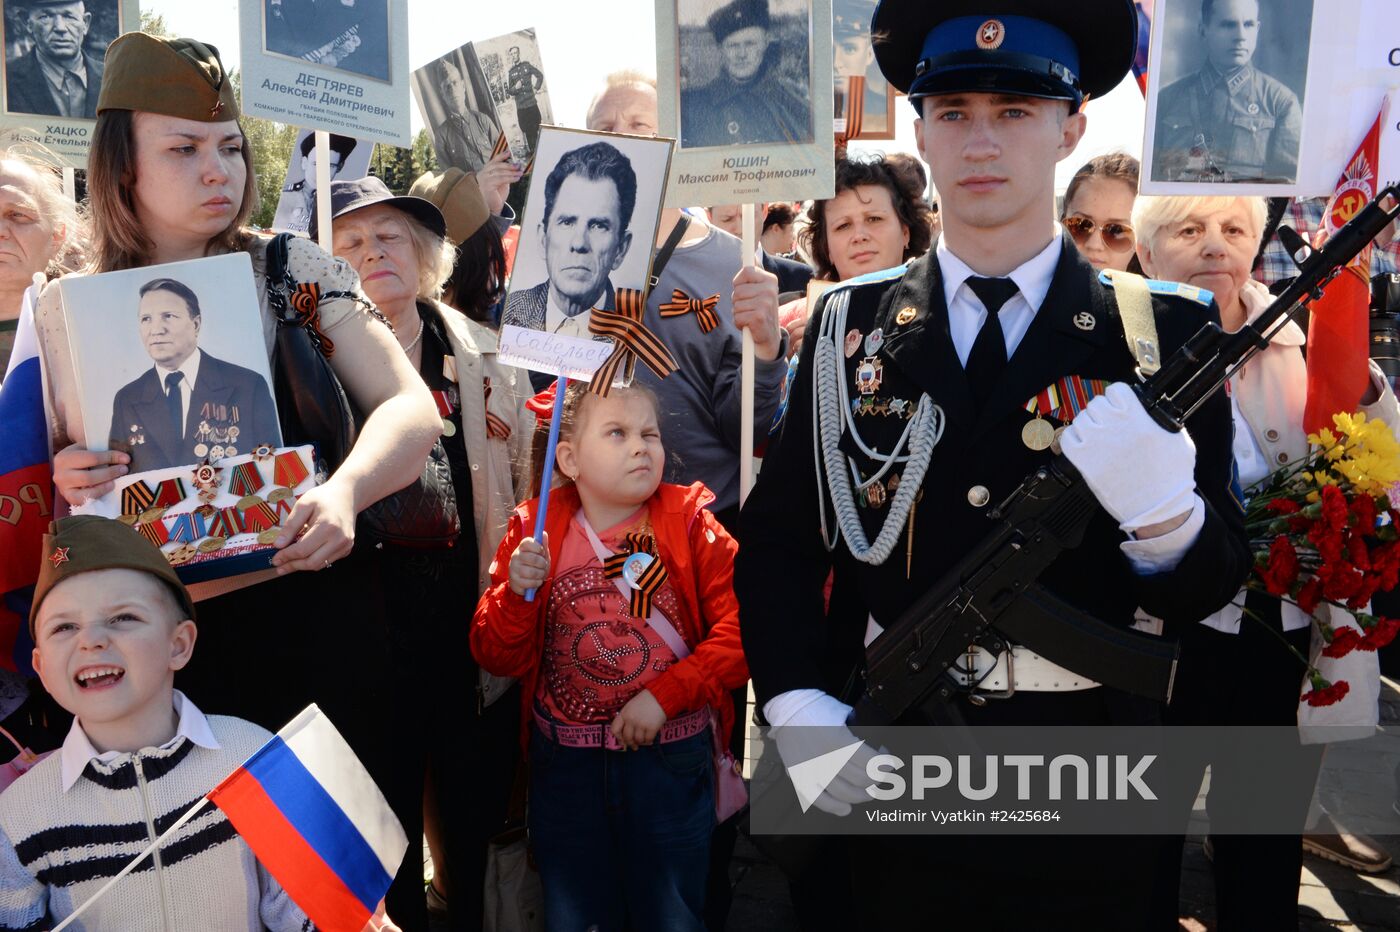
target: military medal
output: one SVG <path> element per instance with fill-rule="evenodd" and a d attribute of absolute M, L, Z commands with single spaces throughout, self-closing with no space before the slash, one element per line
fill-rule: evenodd
<path fill-rule="evenodd" d="M 885 504 L 886 498 L 886 489 L 882 482 L 875 481 L 865 488 L 864 493 L 868 507 L 875 509 L 879 509 Z"/>
<path fill-rule="evenodd" d="M 275 489 L 267 495 L 267 501 L 271 503 L 276 504 L 288 499 L 292 498 L 293 494 L 290 488 L 283 487 Z"/>
<path fill-rule="evenodd" d="M 278 524 L 278 519 L 272 508 L 266 502 L 258 501 L 254 505 L 242 509 L 242 527 L 243 531 L 260 532 L 275 529 Z"/>
<path fill-rule="evenodd" d="M 503 419 L 491 412 L 489 405 L 492 389 L 490 378 L 486 376 L 484 380 L 484 399 L 487 434 L 488 438 L 495 438 L 505 440 L 509 439 L 511 432 L 510 425 Z"/>
<path fill-rule="evenodd" d="M 866 356 L 858 365 L 855 372 L 855 381 L 858 392 L 863 395 L 872 395 L 879 389 L 882 379 L 882 364 L 880 360 L 871 356 Z M 870 343 L 867 339 L 867 348 Z"/>
<path fill-rule="evenodd" d="M 197 553 L 196 548 L 187 543 L 178 547 L 166 555 L 168 562 L 172 565 L 180 565 L 190 560 Z"/>
<path fill-rule="evenodd" d="M 878 352 L 883 343 L 884 336 L 881 328 L 876 328 L 870 332 L 867 336 L 864 343 L 865 356 L 875 356 Z"/>
<path fill-rule="evenodd" d="M 435 390 L 431 393 L 437 406 L 443 427 L 442 432 L 443 436 L 450 437 L 455 436 L 457 429 L 451 419 L 455 406 L 447 391 Z"/>
<path fill-rule="evenodd" d="M 129 527 L 135 527 L 139 516 L 132 514 L 121 514 L 116 520 Z"/>
<path fill-rule="evenodd" d="M 193 513 L 198 515 L 206 521 L 210 520 L 218 513 L 218 509 L 214 508 L 212 504 L 206 503 L 194 509 Z"/>
<path fill-rule="evenodd" d="M 242 497 L 250 496 L 262 488 L 265 483 L 255 462 L 246 462 L 232 468 L 228 490 L 233 494 Z"/>
<path fill-rule="evenodd" d="M 211 459 L 216 460 L 224 458 L 226 452 L 224 447 L 221 445 L 216 445 L 209 449 L 209 455 Z"/>
<path fill-rule="evenodd" d="M 632 554 L 623 561 L 621 573 L 621 577 L 628 586 L 633 589 L 640 589 L 640 580 L 655 558 L 650 553 L 641 552 Z"/>
<path fill-rule="evenodd" d="M 209 446 L 207 444 L 200 442 L 195 445 L 193 449 L 194 455 L 202 458 L 209 454 L 210 450 Z"/>
<path fill-rule="evenodd" d="M 155 489 L 153 505 L 170 507 L 180 503 L 186 496 L 186 491 L 182 479 L 173 478 L 161 481 Z"/>
<path fill-rule="evenodd" d="M 897 325 L 902 326 L 906 325 L 913 321 L 917 314 L 917 309 L 911 306 L 906 306 L 900 310 L 896 316 L 895 321 Z"/>
<path fill-rule="evenodd" d="M 852 328 L 846 335 L 844 345 L 844 350 L 846 358 L 852 358 L 860 347 L 862 336 L 858 329 Z"/>
<path fill-rule="evenodd" d="M 274 451 L 274 447 L 269 443 L 264 442 L 255 446 L 251 454 L 256 462 L 262 462 L 272 458 Z"/>
<path fill-rule="evenodd" d="M 1055 428 L 1046 420 L 1038 416 L 1036 418 L 1026 423 L 1021 431 L 1021 438 L 1024 445 L 1033 451 L 1042 451 L 1050 447 L 1055 437 Z"/>
<path fill-rule="evenodd" d="M 140 515 L 155 503 L 156 493 L 141 480 L 137 480 L 123 489 L 120 496 L 122 517 Z"/>
<path fill-rule="evenodd" d="M 242 511 L 246 511 L 261 504 L 265 504 L 262 499 L 255 495 L 249 494 L 239 499 L 235 506 Z"/>
<path fill-rule="evenodd" d="M 309 472 L 296 451 L 289 451 L 277 455 L 274 460 L 274 483 L 278 486 L 290 489 L 296 488 L 309 476 Z"/>
<path fill-rule="evenodd" d="M 260 532 L 257 539 L 259 544 L 263 546 L 269 546 L 275 543 L 280 533 L 279 529 L 274 527 Z"/>
<path fill-rule="evenodd" d="M 138 525 L 142 525 L 159 521 L 168 509 L 164 506 L 156 506 L 142 512 L 137 521 Z"/>
<path fill-rule="evenodd" d="M 622 578 L 625 584 L 632 590 L 629 605 L 629 615 L 645 620 L 651 614 L 651 599 L 666 581 L 667 575 L 665 566 L 655 554 L 655 540 L 649 533 L 633 532 L 625 536 L 625 549 L 609 555 L 603 564 L 605 578 L 612 579 Z"/>
<path fill-rule="evenodd" d="M 169 541 L 169 533 L 163 521 L 154 521 L 137 527 L 139 533 L 157 547 L 161 547 Z"/>
<path fill-rule="evenodd" d="M 236 425 L 228 428 L 227 433 L 227 438 L 230 443 L 236 442 L 241 430 Z"/>
<path fill-rule="evenodd" d="M 238 451 L 235 447 L 230 445 L 225 448 L 225 456 L 229 457 L 233 457 L 238 455 Z"/>
<path fill-rule="evenodd" d="M 1051 451 L 1057 455 L 1062 454 L 1061 443 L 1061 439 L 1067 427 L 1063 425 L 1055 429 L 1051 445 Z"/>
<path fill-rule="evenodd" d="M 215 552 L 223 548 L 226 543 L 226 539 L 221 536 L 214 536 L 203 540 L 197 547 L 198 552 L 207 554 Z"/>

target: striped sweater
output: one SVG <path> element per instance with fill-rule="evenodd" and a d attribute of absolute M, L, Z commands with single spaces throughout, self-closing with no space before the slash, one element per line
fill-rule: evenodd
<path fill-rule="evenodd" d="M 149 748 L 102 763 L 92 759 L 69 790 L 62 790 L 60 753 L 47 757 L 0 795 L 0 930 L 46 929 L 71 913 L 272 736 L 264 729 L 235 717 L 208 716 L 208 723 L 221 748 L 209 750 L 181 736 L 165 748 Z M 309 932 L 313 925 L 261 865 L 221 812 L 210 804 L 78 919 L 69 929 L 180 932 Z"/>

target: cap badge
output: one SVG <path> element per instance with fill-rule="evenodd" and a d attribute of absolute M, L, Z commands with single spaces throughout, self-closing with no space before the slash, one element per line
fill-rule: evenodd
<path fill-rule="evenodd" d="M 1093 315 L 1087 312 L 1081 312 L 1072 319 L 1075 326 L 1084 331 L 1092 331 L 1096 325 L 1096 320 Z"/>
<path fill-rule="evenodd" d="M 1001 46 L 1005 37 L 1005 26 L 999 19 L 989 19 L 979 27 L 976 37 L 976 45 L 983 50 L 994 50 Z"/>
<path fill-rule="evenodd" d="M 71 547 L 56 547 L 50 556 L 49 559 L 55 569 L 65 563 L 70 561 L 69 554 Z"/>
<path fill-rule="evenodd" d="M 213 107 L 210 108 L 210 116 L 215 117 L 220 114 L 224 107 L 224 103 L 221 99 L 216 101 Z"/>

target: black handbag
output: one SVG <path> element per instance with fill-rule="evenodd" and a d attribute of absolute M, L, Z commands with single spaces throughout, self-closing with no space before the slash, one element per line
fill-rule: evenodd
<path fill-rule="evenodd" d="M 335 351 L 332 341 L 319 330 L 319 303 L 326 299 L 346 298 L 366 304 L 366 310 L 388 325 L 383 315 L 353 292 L 320 292 L 319 285 L 295 282 L 287 267 L 289 233 L 274 237 L 267 246 L 265 265 L 268 305 L 278 321 L 272 367 L 276 400 L 284 443 L 289 445 L 314 444 L 319 474 L 328 476 L 341 465 L 353 447 L 362 417 L 345 392 L 327 358 Z M 450 468 L 441 440 L 435 441 L 418 480 L 364 509 L 357 518 L 358 533 L 376 543 L 422 548 L 452 547 L 462 531 Z"/>

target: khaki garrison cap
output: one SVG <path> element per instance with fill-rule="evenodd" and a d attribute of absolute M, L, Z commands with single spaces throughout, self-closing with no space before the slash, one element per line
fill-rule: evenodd
<path fill-rule="evenodd" d="M 130 32 L 118 37 L 108 46 L 97 110 L 120 109 L 148 112 L 203 122 L 223 122 L 239 118 L 239 108 L 232 86 L 215 47 L 192 39 L 155 37 L 144 33 Z"/>
<path fill-rule="evenodd" d="M 29 618 L 29 630 L 32 638 L 41 603 L 55 586 L 71 576 L 97 570 L 120 568 L 149 573 L 168 585 L 179 601 L 186 618 L 194 619 L 195 611 L 191 597 L 175 571 L 158 548 L 140 534 L 118 521 L 94 515 L 79 515 L 62 518 L 52 523 L 49 533 L 44 536 L 43 555 Z"/>
<path fill-rule="evenodd" d="M 455 243 L 461 244 L 488 222 L 490 213 L 474 173 L 467 173 L 456 167 L 452 167 L 440 174 L 429 173 L 419 177 L 411 186 L 410 195 L 428 200 L 440 209 L 446 221 L 448 237 Z"/>

